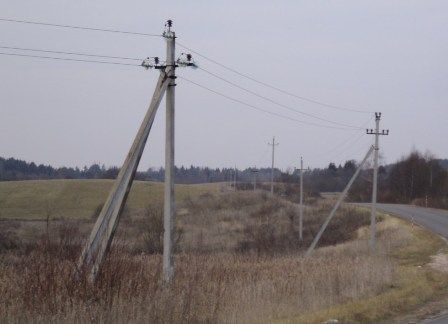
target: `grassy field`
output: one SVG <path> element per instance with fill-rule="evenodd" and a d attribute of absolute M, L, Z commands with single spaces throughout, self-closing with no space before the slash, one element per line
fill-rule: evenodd
<path fill-rule="evenodd" d="M 431 256 L 446 252 L 446 242 L 417 226 L 413 227 L 403 221 L 384 215 L 378 225 L 378 253 L 369 253 L 368 241 L 369 211 L 359 207 L 343 206 L 330 224 L 313 256 L 303 259 L 303 251 L 310 243 L 332 206 L 334 196 L 316 200 L 304 210 L 304 241 L 298 241 L 297 205 L 284 199 L 266 194 L 240 191 L 235 193 L 225 189 L 222 184 L 208 185 L 178 186 L 177 242 L 175 259 L 176 275 L 173 284 L 168 287 L 161 281 L 161 254 L 163 229 L 161 203 L 162 184 L 137 182 L 131 194 L 130 209 L 121 222 L 111 254 L 103 268 L 98 282 L 92 286 L 82 275 L 80 281 L 73 280 L 80 248 L 93 225 L 94 219 L 91 214 L 106 196 L 111 181 L 89 180 L 85 181 L 55 181 L 3 183 L 1 189 L 6 194 L 0 204 L 0 210 L 5 213 L 5 204 L 15 213 L 3 214 L 0 231 L 0 322 L 142 322 L 171 323 L 191 322 L 246 323 L 321 323 L 332 318 L 344 323 L 390 322 L 395 318 L 447 293 L 448 275 L 430 266 Z M 47 200 L 52 203 L 51 222 L 31 221 L 45 218 Z M 82 213 L 78 212 L 74 198 L 82 207 Z M 28 200 L 37 205 L 28 206 Z"/>
<path fill-rule="evenodd" d="M 49 216 L 52 219 L 86 219 L 92 217 L 98 206 L 104 202 L 113 183 L 113 180 L 38 180 L 30 181 L 0 182 L 0 219 L 24 219 L 28 220 L 45 219 Z M 163 183 L 135 181 L 132 187 L 128 198 L 127 207 L 131 209 L 141 209 L 154 202 L 160 201 L 163 194 Z M 193 197 L 208 192 L 218 192 L 223 184 L 199 184 L 197 185 L 175 185 L 176 197 L 181 202 L 188 197 Z"/>

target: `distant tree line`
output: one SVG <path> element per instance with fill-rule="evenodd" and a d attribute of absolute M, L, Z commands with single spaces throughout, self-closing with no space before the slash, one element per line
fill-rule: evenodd
<path fill-rule="evenodd" d="M 412 203 L 425 206 L 443 208 L 448 208 L 448 159 L 436 159 L 430 154 L 423 154 L 417 151 L 413 151 L 395 163 L 379 167 L 378 178 L 378 201 L 394 203 Z M 336 166 L 333 162 L 326 168 L 310 170 L 304 173 L 304 185 L 307 195 L 314 196 L 322 192 L 341 192 L 345 187 L 359 165 L 354 161 L 349 159 L 345 164 Z M 354 201 L 370 202 L 371 198 L 373 169 L 368 165 L 360 174 L 349 193 L 349 200 Z M 282 173 L 279 181 L 298 184 L 300 174 L 296 171 Z"/>
<path fill-rule="evenodd" d="M 382 169 L 379 175 L 378 190 L 378 199 L 383 202 L 402 203 L 414 203 L 420 205 L 432 207 L 448 208 L 448 160 L 444 160 L 436 159 L 429 154 L 423 154 L 417 151 L 412 151 L 410 154 L 402 158 L 397 162 Z M 353 200 L 369 201 L 371 194 L 371 170 L 367 170 L 355 185 L 350 196 Z"/>
<path fill-rule="evenodd" d="M 448 207 L 448 160 L 436 159 L 429 154 L 425 154 L 414 151 L 394 164 L 379 167 L 378 196 L 379 201 L 425 204 L 436 207 Z M 120 169 L 116 167 L 107 168 L 103 165 L 93 164 L 89 167 L 77 168 L 63 167 L 57 168 L 47 165 L 39 165 L 12 158 L 5 159 L 0 157 L 0 181 L 43 179 L 115 179 Z M 322 192 L 339 192 L 343 190 L 358 166 L 355 160 L 349 160 L 341 165 L 331 163 L 325 168 L 317 168 L 305 171 L 304 176 L 304 185 L 308 195 L 315 196 Z M 193 166 L 187 167 L 175 167 L 175 182 L 185 184 L 233 181 L 235 169 L 231 168 L 214 168 Z M 356 201 L 369 201 L 371 197 L 372 183 L 372 169 L 367 167 L 360 175 L 350 192 L 349 199 Z M 241 188 L 252 189 L 252 182 L 255 176 L 262 189 L 262 182 L 270 181 L 271 172 L 270 168 L 247 168 L 243 170 L 237 170 L 237 180 Z M 274 173 L 275 181 L 287 184 L 296 192 L 299 179 L 299 171 L 295 169 L 283 172 L 275 168 Z M 164 181 L 164 168 L 154 169 L 150 167 L 147 171 L 137 172 L 136 180 Z"/>
<path fill-rule="evenodd" d="M 28 162 L 13 158 L 4 158 L 0 157 L 0 181 L 30 180 L 47 179 L 115 179 L 119 171 L 119 167 L 110 167 L 108 168 L 104 165 L 94 164 L 80 168 L 65 167 L 55 168 L 49 165 L 37 165 L 33 162 Z M 186 184 L 231 181 L 233 180 L 235 170 L 232 168 L 215 168 L 191 166 L 189 167 L 175 167 L 175 182 Z M 156 169 L 150 168 L 146 171 L 140 171 L 136 173 L 136 180 L 142 180 L 163 181 L 165 173 L 163 168 Z M 251 181 L 254 173 L 251 167 L 246 169 L 237 171 L 238 177 L 238 181 Z M 257 169 L 257 175 L 258 181 L 267 181 L 270 177 L 271 170 L 268 168 Z M 281 171 L 276 169 L 275 174 L 276 179 L 281 175 Z"/>
<path fill-rule="evenodd" d="M 81 169 L 77 167 L 76 168 L 66 167 L 55 168 L 49 165 L 44 165 L 42 164 L 38 165 L 33 162 L 29 163 L 25 161 L 13 158 L 9 158 L 7 159 L 0 157 L 0 180 L 3 181 L 26 180 L 49 179 L 112 179 L 116 177 L 119 169 L 115 167 L 107 168 L 103 165 L 93 164 L 89 167 L 86 166 Z"/>

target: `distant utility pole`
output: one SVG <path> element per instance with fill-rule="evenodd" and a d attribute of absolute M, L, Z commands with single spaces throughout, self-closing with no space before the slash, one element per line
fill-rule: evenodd
<path fill-rule="evenodd" d="M 255 167 L 252 171 L 253 175 L 253 188 L 254 192 L 256 191 L 256 187 L 257 175 L 258 171 Z"/>
<path fill-rule="evenodd" d="M 371 250 L 374 252 L 376 248 L 376 214 L 377 192 L 378 166 L 379 146 L 379 135 L 388 135 L 390 130 L 382 130 L 381 133 L 379 129 L 379 125 L 381 118 L 381 112 L 375 112 L 375 120 L 376 126 L 375 130 L 371 129 L 367 129 L 367 134 L 371 135 L 375 135 L 374 156 L 373 179 L 372 199 L 371 210 L 370 240 L 369 241 Z"/>
<path fill-rule="evenodd" d="M 234 180 L 233 178 L 234 186 L 234 191 L 238 190 L 237 189 L 237 168 L 235 165 L 234 172 Z"/>
<path fill-rule="evenodd" d="M 270 187 L 271 195 L 275 194 L 274 193 L 274 164 L 275 150 L 275 146 L 279 145 L 279 143 L 275 143 L 275 137 L 273 137 L 272 143 L 269 143 L 267 144 L 272 146 L 272 156 L 271 173 L 271 189 Z"/>
<path fill-rule="evenodd" d="M 167 55 L 166 64 L 162 65 L 157 57 L 144 59 L 141 65 L 147 69 L 152 68 L 160 70 L 160 75 L 151 100 L 149 107 L 123 164 L 105 203 L 104 204 L 78 261 L 78 271 L 88 271 L 90 281 L 95 281 L 101 266 L 109 249 L 130 190 L 134 177 L 159 106 L 166 91 L 166 146 L 165 181 L 164 244 L 163 267 L 164 281 L 170 281 L 173 275 L 172 256 L 172 237 L 174 225 L 174 104 L 175 69 L 178 66 L 194 66 L 191 55 L 184 54 L 176 60 L 174 50 L 175 34 L 171 31 L 172 21 L 168 20 L 166 24 L 166 29 L 163 35 L 167 41 Z"/>
<path fill-rule="evenodd" d="M 300 201 L 299 220 L 299 239 L 302 240 L 303 238 L 303 169 L 303 159 L 301 156 L 300 161 Z"/>

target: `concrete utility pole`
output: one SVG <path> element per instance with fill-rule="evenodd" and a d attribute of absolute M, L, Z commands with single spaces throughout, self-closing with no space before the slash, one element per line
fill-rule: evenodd
<path fill-rule="evenodd" d="M 160 70 L 160 75 L 148 109 L 135 138 L 105 203 L 101 211 L 78 261 L 78 271 L 89 271 L 89 281 L 95 281 L 100 267 L 110 246 L 130 189 L 158 108 L 165 92 L 167 92 L 166 104 L 167 108 L 166 139 L 165 200 L 165 224 L 163 267 L 165 280 L 172 278 L 173 270 L 171 258 L 172 250 L 172 237 L 174 209 L 174 184 L 173 180 L 174 162 L 174 92 L 175 70 L 176 66 L 195 66 L 190 54 L 183 54 L 185 57 L 174 60 L 174 42 L 175 36 L 171 29 L 172 21 L 168 20 L 166 25 L 167 29 L 163 34 L 167 41 L 167 65 L 160 65 L 157 57 L 153 59 L 147 58 L 141 64 L 145 69 L 154 68 Z"/>
<path fill-rule="evenodd" d="M 255 167 L 252 171 L 253 175 L 253 189 L 255 193 L 256 190 L 256 183 L 258 170 L 256 170 Z"/>
<path fill-rule="evenodd" d="M 272 143 L 269 143 L 267 144 L 272 146 L 272 156 L 271 173 L 271 189 L 270 187 L 271 195 L 275 194 L 274 193 L 274 164 L 275 150 L 275 146 L 279 145 L 279 143 L 275 143 L 275 137 L 273 137 Z"/>
<path fill-rule="evenodd" d="M 234 172 L 234 180 L 233 178 L 234 186 L 234 191 L 237 191 L 237 168 L 235 165 Z"/>
<path fill-rule="evenodd" d="M 307 257 L 311 255 L 326 228 L 331 220 L 334 216 L 341 203 L 345 198 L 350 188 L 355 180 L 359 174 L 362 168 L 374 149 L 374 146 L 371 146 L 366 155 L 347 185 L 344 190 L 340 195 L 335 205 L 314 239 L 311 245 L 308 249 L 305 255 Z"/>
<path fill-rule="evenodd" d="M 374 252 L 376 248 L 376 214 L 377 192 L 378 166 L 379 146 L 379 135 L 388 135 L 389 130 L 383 130 L 380 133 L 379 126 L 381 116 L 381 112 L 375 112 L 375 120 L 376 126 L 375 131 L 367 129 L 367 134 L 375 135 L 374 156 L 373 179 L 372 199 L 371 212 L 370 237 L 369 244 L 372 251 Z"/>
<path fill-rule="evenodd" d="M 165 177 L 164 200 L 164 221 L 163 254 L 163 277 L 165 282 L 170 282 L 174 274 L 173 262 L 172 258 L 173 252 L 173 241 L 175 217 L 174 175 L 175 123 L 175 70 L 176 66 L 175 57 L 175 34 L 171 29 L 172 25 L 172 21 L 168 20 L 166 26 L 167 28 L 163 34 L 167 44 L 166 53 L 166 65 L 172 67 L 168 75 L 169 81 L 168 87 L 166 93 L 166 113 L 165 156 Z"/>
<path fill-rule="evenodd" d="M 300 201 L 299 220 L 299 239 L 302 240 L 303 238 L 303 159 L 301 156 L 300 161 Z"/>

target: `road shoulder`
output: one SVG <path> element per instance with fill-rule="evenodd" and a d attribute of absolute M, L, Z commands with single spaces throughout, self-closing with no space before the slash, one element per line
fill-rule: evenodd
<path fill-rule="evenodd" d="M 330 319 L 336 319 L 341 323 L 389 323 L 394 322 L 399 323 L 416 321 L 427 318 L 429 314 L 437 313 L 441 309 L 447 309 L 442 300 L 448 300 L 448 273 L 437 270 L 430 266 L 431 257 L 439 253 L 447 253 L 448 251 L 445 240 L 422 227 L 411 224 L 404 220 L 383 214 L 383 224 L 388 223 L 396 224 L 410 233 L 410 240 L 403 246 L 391 250 L 390 259 L 396 266 L 395 280 L 392 285 L 376 296 L 351 300 L 346 303 L 312 313 L 281 321 L 283 323 L 323 323 Z"/>

